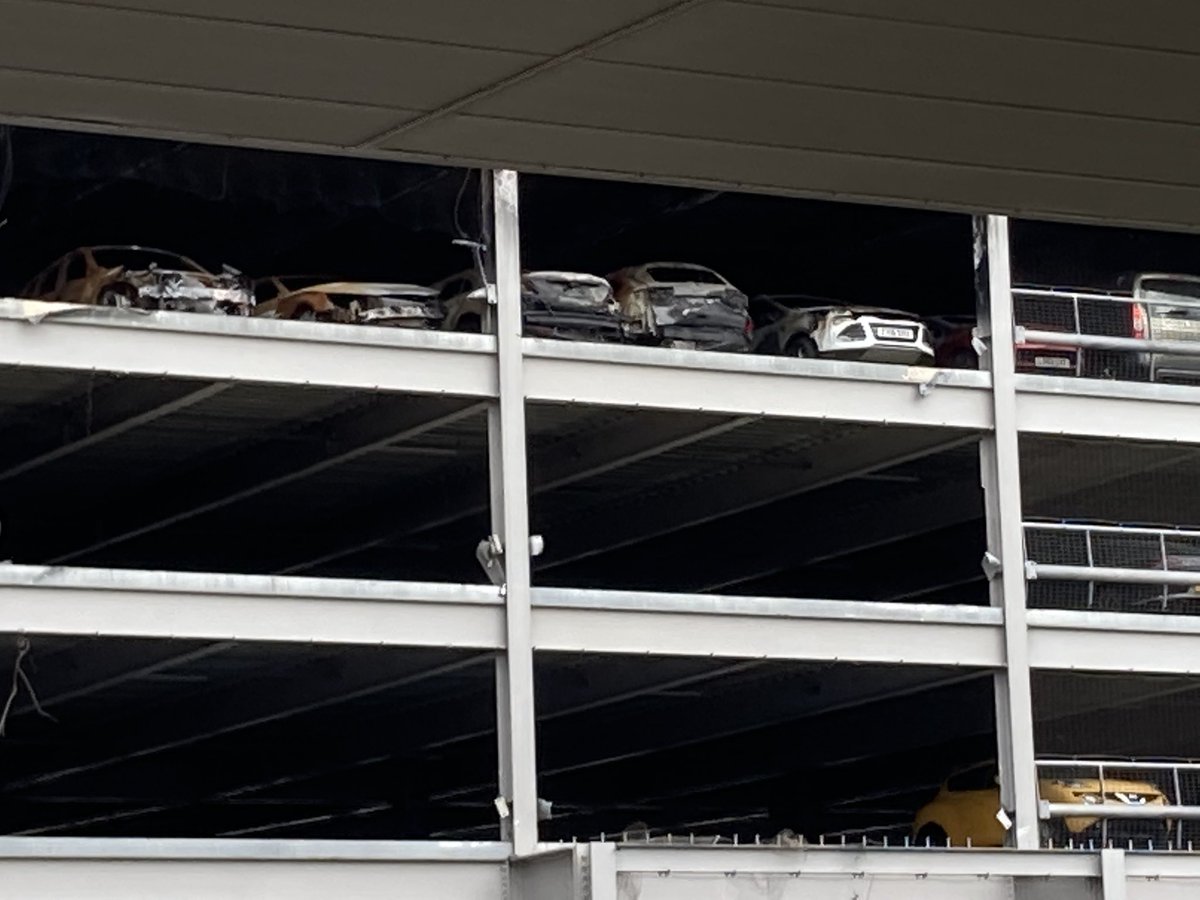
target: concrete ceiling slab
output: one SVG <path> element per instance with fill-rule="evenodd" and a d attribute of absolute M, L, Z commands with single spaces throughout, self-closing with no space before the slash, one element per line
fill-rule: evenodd
<path fill-rule="evenodd" d="M 367 0 L 242 3 L 230 0 L 0 0 L 0 121 L 468 165 L 501 164 L 524 169 L 965 210 L 1200 230 L 1199 178 L 1192 163 L 1200 146 L 1200 100 L 1186 88 L 1200 77 L 1200 56 L 1190 46 L 1200 11 L 1170 1 L 977 4 L 929 0 L 897 6 L 884 0 L 625 0 L 597 6 L 580 0 L 526 0 L 498 5 L 472 0 L 379 4 Z"/>

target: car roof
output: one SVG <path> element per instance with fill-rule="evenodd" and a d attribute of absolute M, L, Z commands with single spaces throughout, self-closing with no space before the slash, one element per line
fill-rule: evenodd
<path fill-rule="evenodd" d="M 82 250 L 97 251 L 111 250 L 116 251 L 126 250 L 161 254 L 181 260 L 195 267 L 196 271 L 209 272 L 208 269 L 186 255 L 173 251 L 160 248 L 141 245 L 91 245 L 77 248 L 74 253 Z"/>
<path fill-rule="evenodd" d="M 802 294 L 763 294 L 755 296 L 754 300 L 765 300 L 777 303 L 797 311 L 829 311 L 837 309 L 844 309 L 854 313 L 866 315 L 875 314 L 884 314 L 901 315 L 919 321 L 921 317 L 912 312 L 898 309 L 855 304 Z M 807 306 L 793 306 L 790 301 L 819 301 Z"/>

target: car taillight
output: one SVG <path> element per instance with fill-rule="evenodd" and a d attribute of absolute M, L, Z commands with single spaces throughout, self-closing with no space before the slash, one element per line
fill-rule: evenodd
<path fill-rule="evenodd" d="M 1148 326 L 1146 308 L 1141 304 L 1131 304 L 1131 323 L 1132 337 L 1136 339 L 1145 339 L 1148 334 Z"/>

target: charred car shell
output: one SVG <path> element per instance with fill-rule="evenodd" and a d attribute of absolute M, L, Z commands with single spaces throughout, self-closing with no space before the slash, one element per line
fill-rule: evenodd
<path fill-rule="evenodd" d="M 934 355 L 927 326 L 914 314 L 892 309 L 842 304 L 800 295 L 765 295 L 754 298 L 752 306 L 756 323 L 755 351 L 764 353 L 812 358 L 818 357 L 903 364 L 914 364 L 931 361 Z"/>
<path fill-rule="evenodd" d="M 664 346 L 706 350 L 746 351 L 750 349 L 753 326 L 749 315 L 747 296 L 713 270 L 703 266 L 687 263 L 658 262 L 625 268 L 607 275 L 621 310 L 630 321 L 630 335 Z"/>
<path fill-rule="evenodd" d="M 25 297 L 50 301 L 153 310 L 174 310 L 194 312 L 215 312 L 248 315 L 255 302 L 248 279 L 233 270 L 215 274 L 187 257 L 167 251 L 133 245 L 79 247 L 57 260 L 35 277 L 22 292 Z"/>
<path fill-rule="evenodd" d="M 609 284 L 605 279 L 586 273 L 547 270 L 524 272 L 521 281 L 521 301 L 524 334 L 528 336 L 591 341 L 619 341 L 624 337 L 626 325 Z M 439 282 L 445 307 L 444 329 L 479 332 L 488 304 L 487 291 L 474 271 L 468 271 Z"/>
<path fill-rule="evenodd" d="M 256 306 L 254 315 L 271 318 L 308 320 L 393 327 L 416 328 L 437 327 L 444 315 L 436 290 L 415 284 L 339 281 L 320 276 L 277 276 L 255 280 Z"/>

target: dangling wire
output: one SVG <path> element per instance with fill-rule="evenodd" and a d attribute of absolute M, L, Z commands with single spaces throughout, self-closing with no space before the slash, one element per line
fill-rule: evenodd
<path fill-rule="evenodd" d="M 0 126 L 0 168 L 0 214 L 2 214 L 12 183 L 14 172 L 14 158 L 12 140 L 12 129 L 8 126 Z M 0 216 L 0 228 L 7 224 L 7 219 Z"/>
<path fill-rule="evenodd" d="M 462 239 L 471 239 L 462 225 L 460 217 L 461 211 L 461 205 L 470 182 L 475 172 L 473 169 L 468 169 L 465 173 L 461 184 L 456 195 L 453 210 L 453 223 L 458 237 Z"/>
<path fill-rule="evenodd" d="M 31 649 L 31 643 L 26 636 L 22 635 L 17 638 L 17 654 L 14 664 L 10 691 L 0 716 L 0 738 L 5 737 L 7 722 L 12 706 L 18 694 L 21 685 L 24 685 L 30 697 L 36 712 L 44 718 L 57 723 L 57 719 L 42 707 L 30 680 L 24 671 L 23 666 L 24 659 Z"/>

